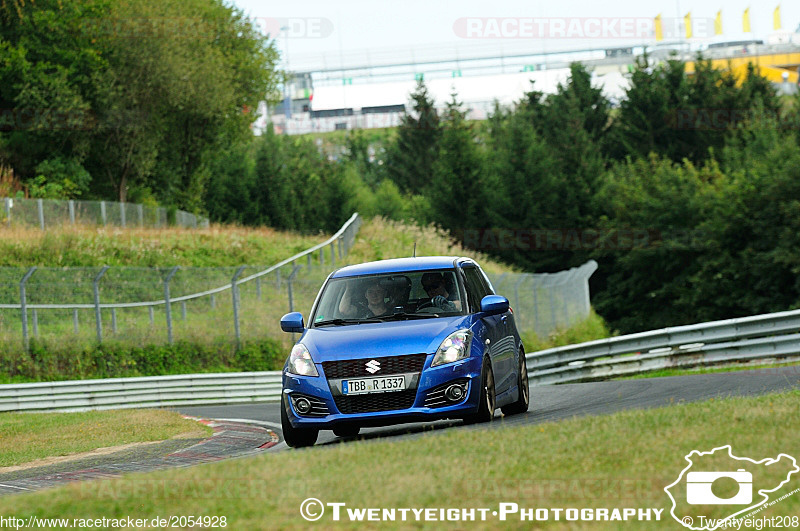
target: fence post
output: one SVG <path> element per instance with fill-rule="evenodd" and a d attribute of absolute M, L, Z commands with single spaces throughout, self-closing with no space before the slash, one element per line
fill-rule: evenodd
<path fill-rule="evenodd" d="M 186 301 L 182 301 L 181 304 L 182 321 L 186 322 L 187 318 L 186 305 Z"/>
<path fill-rule="evenodd" d="M 123 202 L 119 203 L 120 207 L 120 211 L 121 221 L 122 227 L 125 228 L 126 226 L 126 211 L 125 204 L 126 203 Z"/>
<path fill-rule="evenodd" d="M 325 250 L 323 246 L 321 249 L 320 247 L 320 265 L 323 266 L 324 266 L 324 252 Z"/>
<path fill-rule="evenodd" d="M 137 205 L 138 214 L 139 226 L 140 228 L 144 226 L 143 213 L 143 207 L 142 203 Z"/>
<path fill-rule="evenodd" d="M 336 258 L 335 251 L 335 242 L 331 242 L 331 267 L 333 268 L 337 267 L 335 265 Z"/>
<path fill-rule="evenodd" d="M 211 293 L 210 300 L 211 309 L 215 309 L 216 307 L 216 302 L 215 295 Z"/>
<path fill-rule="evenodd" d="M 153 306 L 148 306 L 148 311 L 150 323 L 151 326 L 155 325 L 154 324 L 154 311 Z"/>
<path fill-rule="evenodd" d="M 38 324 L 38 312 L 36 308 L 32 308 L 33 326 L 33 332 L 34 336 L 38 339 L 39 335 Z"/>
<path fill-rule="evenodd" d="M 305 256 L 307 256 L 307 265 L 310 272 L 312 265 L 312 253 L 309 253 Z"/>
<path fill-rule="evenodd" d="M 75 225 L 75 209 L 74 200 L 69 200 L 68 205 L 69 210 L 70 222 L 71 225 Z"/>
<path fill-rule="evenodd" d="M 535 276 L 531 274 L 533 285 L 533 300 L 534 318 L 534 322 L 533 327 L 536 334 L 540 336 L 539 329 L 538 301 L 537 293 L 538 291 L 537 285 L 538 283 Z"/>
<path fill-rule="evenodd" d="M 275 270 L 276 274 L 276 289 L 279 290 L 280 290 L 281 284 L 281 277 L 280 268 L 278 268 Z"/>
<path fill-rule="evenodd" d="M 236 337 L 237 351 L 240 347 L 241 343 L 241 339 L 239 323 L 239 297 L 237 281 L 240 276 L 246 267 L 247 266 L 240 266 L 234 275 L 231 280 L 233 311 L 235 334 Z"/>
<path fill-rule="evenodd" d="M 112 308 L 112 332 L 113 334 L 117 334 L 117 317 L 116 308 Z"/>
<path fill-rule="evenodd" d="M 109 268 L 109 266 L 104 266 L 95 278 L 93 282 L 93 289 L 95 309 L 96 329 L 96 333 L 98 342 L 102 342 L 102 322 L 99 292 L 99 282 Z"/>
<path fill-rule="evenodd" d="M 41 199 L 37 199 L 37 205 L 39 221 L 41 229 L 43 232 L 45 229 L 45 225 L 43 207 L 43 200 Z"/>
<path fill-rule="evenodd" d="M 338 239 L 337 237 L 337 244 L 339 259 L 341 260 L 343 256 L 342 253 L 342 238 L 341 235 Z"/>
<path fill-rule="evenodd" d="M 103 226 L 106 226 L 107 222 L 106 209 L 106 205 L 105 201 L 101 201 L 100 208 L 101 206 L 101 214 L 102 222 Z"/>
<path fill-rule="evenodd" d="M 5 198 L 5 207 L 6 213 L 7 223 L 10 228 L 11 225 L 11 215 L 12 199 L 10 198 Z"/>
<path fill-rule="evenodd" d="M 23 277 L 20 283 L 20 295 L 21 307 L 23 339 L 25 350 L 28 351 L 29 347 L 28 327 L 27 318 L 26 284 L 32 274 L 36 271 L 37 267 L 31 267 Z"/>
<path fill-rule="evenodd" d="M 260 302 L 262 298 L 261 282 L 261 278 L 260 276 L 256 278 L 256 286 L 257 298 Z"/>
<path fill-rule="evenodd" d="M 170 271 L 164 281 L 164 294 L 168 339 L 169 344 L 173 344 L 173 334 L 171 310 L 170 291 L 169 283 L 174 275 L 180 268 L 180 266 L 175 266 Z"/>
<path fill-rule="evenodd" d="M 79 334 L 78 309 L 73 309 L 73 322 L 74 332 L 76 335 Z"/>

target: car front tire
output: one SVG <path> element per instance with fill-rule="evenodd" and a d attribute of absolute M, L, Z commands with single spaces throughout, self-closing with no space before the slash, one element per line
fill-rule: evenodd
<path fill-rule="evenodd" d="M 527 367 L 524 351 L 520 351 L 519 358 L 518 386 L 519 390 L 519 397 L 514 403 L 504 406 L 501 409 L 504 415 L 513 415 L 527 412 L 529 408 L 529 383 Z"/>
<path fill-rule="evenodd" d="M 482 369 L 481 387 L 480 392 L 481 394 L 477 412 L 464 418 L 466 424 L 490 422 L 493 419 L 496 401 L 494 379 L 490 359 L 484 358 Z"/>
<path fill-rule="evenodd" d="M 304 447 L 313 446 L 318 438 L 319 430 L 307 428 L 294 428 L 288 420 L 286 398 L 284 394 L 281 401 L 281 421 L 284 440 L 289 447 L 297 448 Z"/>

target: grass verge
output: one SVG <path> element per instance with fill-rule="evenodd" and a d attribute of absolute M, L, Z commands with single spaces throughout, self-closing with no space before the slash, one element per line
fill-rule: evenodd
<path fill-rule="evenodd" d="M 528 353 L 555 347 L 576 344 L 593 340 L 606 338 L 612 335 L 603 319 L 592 310 L 589 316 L 568 329 L 558 329 L 545 337 L 540 337 L 531 331 L 521 332 L 526 351 Z"/>
<path fill-rule="evenodd" d="M 0 413 L 0 467 L 13 466 L 49 457 L 62 456 L 92 451 L 97 449 L 135 443 L 166 440 L 178 436 L 190 434 L 195 437 L 206 437 L 211 435 L 211 429 L 195 421 L 184 419 L 177 413 L 160 410 L 120 410 L 114 411 L 67 413 Z"/>
<path fill-rule="evenodd" d="M 795 362 L 767 364 L 759 363 L 743 363 L 714 367 L 703 367 L 680 369 L 665 369 L 618 378 L 616 380 L 629 380 L 650 378 L 699 374 L 704 374 L 732 372 L 761 369 L 773 369 L 782 367 L 793 366 L 800 368 L 800 361 L 793 361 Z"/>
<path fill-rule="evenodd" d="M 783 452 L 796 456 L 800 446 L 797 413 L 800 408 L 800 391 L 786 393 L 683 404 L 663 408 L 623 412 L 608 416 L 588 417 L 495 430 L 452 430 L 411 439 L 349 443 L 328 447 L 268 454 L 255 458 L 77 484 L 55 490 L 0 499 L 0 514 L 24 518 L 33 514 L 39 517 L 97 518 L 190 516 L 225 516 L 230 529 L 290 529 L 309 525 L 299 514 L 300 503 L 311 496 L 325 502 L 345 503 L 348 508 L 498 508 L 500 502 L 514 502 L 525 508 L 664 508 L 660 522 L 630 523 L 638 528 L 677 529 L 679 525 L 669 516 L 670 502 L 663 489 L 675 480 L 687 464 L 684 457 L 693 450 L 707 451 L 731 443 L 735 455 L 758 459 L 774 457 Z M 487 522 L 430 522 L 416 527 L 460 529 L 503 528 L 530 529 L 531 522 L 519 522 L 519 514 L 502 523 L 489 513 Z M 760 516 L 796 516 L 800 510 L 800 492 L 763 511 Z M 551 528 L 617 529 L 629 523 L 551 522 Z M 797 474 L 778 492 L 787 494 L 800 486 Z M 333 525 L 329 508 L 318 525 L 328 528 Z M 774 476 L 756 476 L 759 481 L 776 481 Z M 395 527 L 409 528 L 414 523 L 396 522 Z"/>

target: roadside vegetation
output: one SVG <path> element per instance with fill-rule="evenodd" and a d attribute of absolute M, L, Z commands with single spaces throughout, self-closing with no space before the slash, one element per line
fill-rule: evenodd
<path fill-rule="evenodd" d="M 60 457 L 128 444 L 160 441 L 172 438 L 203 438 L 211 435 L 212 429 L 193 420 L 185 419 L 178 413 L 162 410 L 120 410 L 71 413 L 0 413 L 0 468 L 24 464 L 51 457 Z"/>
<path fill-rule="evenodd" d="M 74 518 L 117 517 L 226 516 L 229 529 L 262 528 L 289 529 L 307 525 L 299 513 L 301 503 L 312 496 L 326 503 L 345 503 L 348 508 L 498 508 L 500 503 L 515 503 L 524 508 L 569 508 L 628 507 L 665 509 L 660 520 L 636 524 L 649 529 L 675 529 L 678 524 L 669 515 L 670 501 L 663 489 L 677 479 L 687 463 L 684 457 L 693 450 L 707 451 L 732 443 L 732 454 L 758 460 L 793 452 L 800 444 L 800 432 L 795 428 L 799 391 L 785 393 L 672 405 L 668 407 L 494 429 L 454 429 L 410 438 L 357 442 L 275 453 L 202 466 L 76 484 L 44 492 L 0 498 L 0 513 L 26 516 Z M 764 510 L 758 516 L 791 516 L 800 513 L 800 496 L 795 494 Z M 503 523 L 489 515 L 487 522 L 467 525 L 529 529 L 532 522 L 519 522 L 519 514 Z M 619 522 L 583 522 L 581 529 L 618 529 Z M 329 507 L 319 523 L 327 527 L 353 528 L 356 524 L 332 522 Z M 575 529 L 580 522 L 536 522 L 553 529 Z M 797 473 L 780 491 L 787 494 L 800 486 Z M 438 522 L 435 527 L 462 529 L 465 522 Z M 344 477 L 360 479 L 342 487 Z M 409 522 L 384 524 L 407 528 Z"/>

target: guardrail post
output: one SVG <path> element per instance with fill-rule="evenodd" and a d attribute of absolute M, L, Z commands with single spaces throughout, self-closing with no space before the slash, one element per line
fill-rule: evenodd
<path fill-rule="evenodd" d="M 168 340 L 169 344 L 173 344 L 173 331 L 171 311 L 170 288 L 169 284 L 171 280 L 180 268 L 180 266 L 175 266 L 170 271 L 164 281 L 164 291 L 165 309 L 167 326 Z"/>
<path fill-rule="evenodd" d="M 28 351 L 29 347 L 28 325 L 27 318 L 27 309 L 26 286 L 27 282 L 31 276 L 36 271 L 37 267 L 31 267 L 23 277 L 20 283 L 20 291 L 21 311 L 22 325 L 23 339 L 25 350 Z"/>
<path fill-rule="evenodd" d="M 77 309 L 73 309 L 73 326 L 75 335 L 79 334 L 79 328 L 78 311 Z"/>
<path fill-rule="evenodd" d="M 324 266 L 325 261 L 324 260 L 324 251 L 325 251 L 324 247 L 322 248 L 320 248 L 320 265 L 323 266 Z"/>
<path fill-rule="evenodd" d="M 154 309 L 152 306 L 148 306 L 148 311 L 150 323 L 151 326 L 155 325 L 154 324 Z"/>
<path fill-rule="evenodd" d="M 43 200 L 41 199 L 37 199 L 37 205 L 39 221 L 41 230 L 44 231 L 45 229 L 45 225 L 43 207 Z"/>
<path fill-rule="evenodd" d="M 341 260 L 343 256 L 342 253 L 342 237 L 340 236 L 337 240 L 337 244 L 339 259 Z"/>
<path fill-rule="evenodd" d="M 69 211 L 70 223 L 71 225 L 75 225 L 75 209 L 74 200 L 69 200 L 68 205 Z"/>
<path fill-rule="evenodd" d="M 281 277 L 280 268 L 278 268 L 275 270 L 276 274 L 276 289 L 279 290 L 280 290 L 281 284 Z"/>
<path fill-rule="evenodd" d="M 233 311 L 235 335 L 236 337 L 237 351 L 240 347 L 241 343 L 241 339 L 239 323 L 239 296 L 237 280 L 240 277 L 246 266 L 240 266 L 237 270 L 231 280 Z"/>
<path fill-rule="evenodd" d="M 112 332 L 113 334 L 117 334 L 117 315 L 116 308 L 112 308 Z"/>
<path fill-rule="evenodd" d="M 4 204 L 5 202 L 6 217 L 7 224 L 10 228 L 11 224 L 11 217 L 12 199 L 10 198 L 5 198 Z"/>
<path fill-rule="evenodd" d="M 336 257 L 335 252 L 335 243 L 331 242 L 331 265 L 334 269 L 336 267 L 335 264 Z"/>
<path fill-rule="evenodd" d="M 96 330 L 96 334 L 98 342 L 102 342 L 102 320 L 100 304 L 99 287 L 99 282 L 109 268 L 109 266 L 104 266 L 93 281 L 93 289 L 95 309 Z"/>
<path fill-rule="evenodd" d="M 182 320 L 185 322 L 187 319 L 186 305 L 186 301 L 182 301 L 181 304 L 181 308 Z"/>
<path fill-rule="evenodd" d="M 106 208 L 106 204 L 105 201 L 101 201 L 100 208 L 101 206 L 101 214 L 102 222 L 103 226 L 106 226 L 107 222 Z"/>
<path fill-rule="evenodd" d="M 212 294 L 210 296 L 210 301 L 211 309 L 215 309 L 216 307 L 216 301 L 215 296 L 216 295 Z"/>
<path fill-rule="evenodd" d="M 309 253 L 305 256 L 307 256 L 307 265 L 310 272 L 312 265 L 312 253 Z"/>
<path fill-rule="evenodd" d="M 261 301 L 262 297 L 261 281 L 261 277 L 260 276 L 256 278 L 256 286 L 257 300 Z"/>
<path fill-rule="evenodd" d="M 36 308 L 35 307 L 32 311 L 33 331 L 34 337 L 38 338 L 39 336 L 38 323 L 38 312 Z"/>

